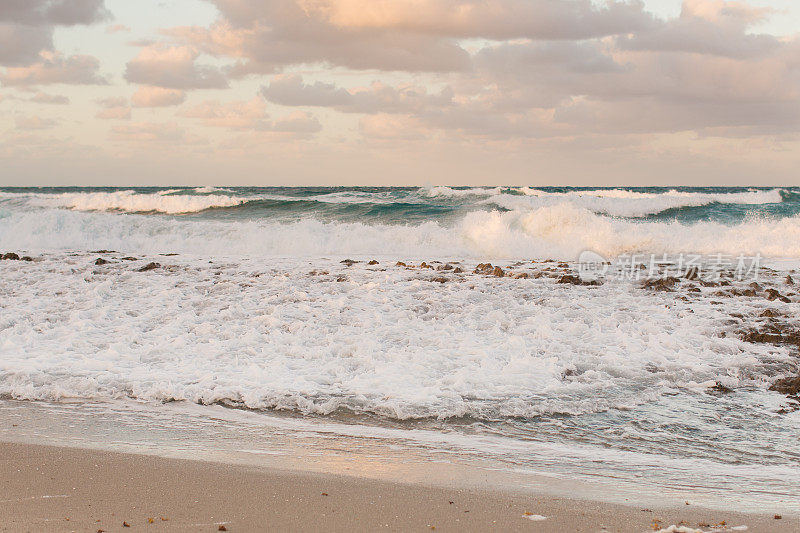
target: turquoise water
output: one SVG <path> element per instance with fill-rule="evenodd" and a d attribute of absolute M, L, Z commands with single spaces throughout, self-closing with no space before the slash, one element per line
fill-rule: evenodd
<path fill-rule="evenodd" d="M 586 198 L 614 198 L 621 204 L 648 205 L 635 214 L 594 209 L 597 213 L 644 221 L 676 221 L 686 224 L 702 221 L 716 221 L 733 225 L 749 217 L 786 218 L 800 214 L 800 187 L 663 187 L 607 188 L 541 187 L 536 188 L 502 187 L 473 188 L 467 187 L 440 188 L 436 187 L 227 187 L 219 189 L 188 187 L 39 187 L 33 188 L 0 188 L 7 195 L 52 195 L 132 192 L 137 195 L 163 194 L 172 197 L 209 197 L 224 196 L 241 200 L 242 204 L 234 206 L 213 206 L 197 211 L 193 209 L 181 214 L 198 218 L 243 220 L 256 219 L 294 220 L 309 217 L 327 221 L 353 221 L 398 224 L 418 223 L 433 220 L 453 220 L 473 210 L 497 210 L 502 212 L 512 210 L 504 200 L 509 197 L 529 198 L 533 207 L 538 200 L 542 205 L 560 200 L 576 202 L 580 206 Z M 629 197 L 606 196 L 619 191 L 631 193 Z M 114 209 L 113 205 L 105 207 L 98 198 L 97 210 Z M 13 202 L 14 196 L 6 196 L 4 203 Z M 735 201 L 726 201 L 725 195 L 729 196 Z"/>

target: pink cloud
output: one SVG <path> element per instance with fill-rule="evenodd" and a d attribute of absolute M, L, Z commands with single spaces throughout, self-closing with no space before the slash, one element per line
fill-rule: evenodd
<path fill-rule="evenodd" d="M 184 91 L 175 89 L 168 89 L 160 87 L 146 86 L 141 86 L 134 94 L 131 99 L 133 106 L 138 107 L 163 107 L 179 105 L 185 101 L 186 95 Z"/>
<path fill-rule="evenodd" d="M 130 82 L 173 89 L 226 88 L 228 84 L 222 72 L 216 67 L 197 65 L 196 61 L 199 55 L 198 49 L 190 46 L 172 46 L 158 43 L 143 47 L 138 56 L 129 62 L 126 67 L 125 78 Z"/>

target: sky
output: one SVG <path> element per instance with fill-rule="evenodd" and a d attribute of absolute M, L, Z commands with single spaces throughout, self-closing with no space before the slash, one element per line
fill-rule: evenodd
<path fill-rule="evenodd" d="M 91 185 L 631 185 L 800 185 L 800 1 L 785 0 L 136 0 L 1 0 L 0 5 L 0 186 Z"/>

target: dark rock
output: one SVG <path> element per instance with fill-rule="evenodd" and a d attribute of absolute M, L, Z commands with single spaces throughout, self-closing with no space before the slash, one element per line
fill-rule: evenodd
<path fill-rule="evenodd" d="M 176 253 L 164 253 L 162 254 L 158 254 L 165 257 L 172 257 L 180 255 Z"/>
<path fill-rule="evenodd" d="M 513 279 L 526 279 L 530 278 L 530 276 L 527 272 L 523 272 L 521 273 L 516 273 L 512 274 L 508 277 L 510 277 Z"/>
<path fill-rule="evenodd" d="M 650 290 L 659 291 L 670 292 L 675 285 L 681 281 L 677 278 L 673 277 L 666 277 L 664 278 L 652 279 L 646 280 L 642 287 Z"/>
<path fill-rule="evenodd" d="M 781 314 L 776 311 L 769 309 L 766 310 L 760 314 L 760 317 L 771 318 L 776 318 L 781 316 Z"/>
<path fill-rule="evenodd" d="M 18 254 L 11 252 L 5 254 L 0 257 L 0 259 L 5 260 L 20 260 L 20 256 Z"/>
<path fill-rule="evenodd" d="M 92 252 L 92 253 L 97 254 L 106 254 L 115 253 L 115 251 L 102 249 L 103 250 L 97 250 Z"/>
<path fill-rule="evenodd" d="M 697 287 L 689 287 L 687 290 L 687 292 L 698 293 L 703 292 Z"/>
<path fill-rule="evenodd" d="M 493 273 L 494 269 L 493 265 L 490 263 L 479 263 L 473 272 L 475 274 L 481 274 L 488 275 Z"/>
<path fill-rule="evenodd" d="M 441 283 L 443 284 L 449 281 L 448 278 L 447 278 L 443 276 L 439 276 L 437 277 L 432 278 L 428 281 Z"/>
<path fill-rule="evenodd" d="M 350 266 L 351 266 L 354 264 L 358 263 L 358 261 L 355 261 L 350 259 L 346 259 L 342 261 L 339 263 L 344 264 L 349 267 Z"/>
<path fill-rule="evenodd" d="M 29 256 L 24 256 L 20 258 L 21 261 L 32 262 L 33 260 L 33 258 Z"/>
<path fill-rule="evenodd" d="M 756 291 L 762 291 L 763 289 L 757 282 L 753 282 L 749 284 L 749 286 L 750 288 Z"/>
<path fill-rule="evenodd" d="M 792 277 L 789 275 L 788 274 L 785 280 L 785 284 L 790 285 L 794 285 L 794 281 Z"/>
<path fill-rule="evenodd" d="M 423 261 L 420 265 L 420 267 L 418 268 L 425 269 L 433 269 L 433 267 L 425 262 Z"/>
<path fill-rule="evenodd" d="M 135 257 L 128 256 L 126 257 L 121 258 L 121 260 L 128 261 L 136 261 L 139 259 Z M 210 264 L 210 261 L 209 262 Z"/>
<path fill-rule="evenodd" d="M 102 258 L 97 258 L 94 264 L 99 266 L 100 265 L 104 265 L 109 263 L 110 262 Z"/>
<path fill-rule="evenodd" d="M 730 393 L 734 391 L 730 388 L 724 385 L 719 382 L 715 382 L 717 383 L 709 389 L 711 390 L 720 393 L 721 393 L 725 394 Z"/>
<path fill-rule="evenodd" d="M 598 280 L 586 281 L 582 280 L 579 276 L 571 275 L 564 275 L 559 278 L 557 282 L 559 284 L 569 284 L 581 286 L 600 286 L 601 284 Z"/>
<path fill-rule="evenodd" d="M 344 282 L 348 281 L 348 277 L 345 275 L 340 275 L 336 277 L 336 282 Z"/>
<path fill-rule="evenodd" d="M 791 303 L 790 299 L 784 296 L 774 289 L 767 289 L 767 299 L 770 301 L 778 300 L 785 303 Z"/>
<path fill-rule="evenodd" d="M 558 267 L 563 269 L 568 268 L 569 268 L 569 265 L 567 263 L 563 263 L 563 262 L 558 264 Z"/>
<path fill-rule="evenodd" d="M 397 261 L 395 266 L 402 267 L 407 267 L 407 264 L 403 262 L 399 261 Z"/>
<path fill-rule="evenodd" d="M 159 263 L 151 262 L 137 270 L 139 271 L 137 272 L 144 272 L 149 271 L 160 268 L 161 266 Z"/>
<path fill-rule="evenodd" d="M 789 396 L 796 396 L 800 395 L 800 375 L 786 378 L 777 381 L 768 389 Z"/>
<path fill-rule="evenodd" d="M 445 264 L 438 267 L 437 268 L 438 271 L 447 271 L 452 270 L 455 268 L 453 266 L 448 263 L 449 264 Z"/>
<path fill-rule="evenodd" d="M 462 273 L 465 271 L 460 267 L 456 267 L 453 271 L 453 273 Z"/>
<path fill-rule="evenodd" d="M 758 296 L 758 294 L 755 290 L 751 289 L 747 289 L 738 294 L 742 296 L 750 297 L 754 297 Z"/>
<path fill-rule="evenodd" d="M 368 265 L 372 266 L 373 265 L 377 265 L 380 263 L 376 260 L 372 260 L 368 262 Z"/>
<path fill-rule="evenodd" d="M 699 280 L 700 285 L 704 287 L 717 287 L 720 285 L 719 283 L 701 280 Z"/>
<path fill-rule="evenodd" d="M 505 276 L 505 272 L 500 266 L 494 268 L 491 274 L 496 277 L 500 277 L 501 278 Z"/>
<path fill-rule="evenodd" d="M 746 332 L 742 335 L 742 341 L 754 343 L 779 344 L 790 344 L 800 346 L 800 331 L 785 331 L 775 326 L 767 326 L 762 331 L 754 330 Z"/>
<path fill-rule="evenodd" d="M 700 272 L 698 267 L 691 267 L 686 273 L 684 277 L 688 280 L 696 280 L 699 278 Z"/>

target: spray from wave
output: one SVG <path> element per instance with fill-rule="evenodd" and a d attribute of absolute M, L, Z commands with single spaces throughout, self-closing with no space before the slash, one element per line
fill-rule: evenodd
<path fill-rule="evenodd" d="M 627 253 L 646 253 L 759 254 L 770 257 L 800 257 L 800 216 L 776 219 L 752 218 L 741 224 L 730 225 L 709 221 L 688 225 L 675 222 L 642 222 L 604 217 L 568 202 L 545 207 L 507 211 L 472 211 L 449 224 L 433 220 L 418 224 L 400 224 L 324 221 L 312 217 L 294 221 L 189 219 L 143 215 L 81 212 L 52 209 L 35 212 L 15 212 L 0 219 L 0 247 L 11 249 L 40 250 L 89 250 L 102 248 L 156 253 L 171 252 L 208 255 L 291 256 L 389 255 L 422 258 L 442 257 L 483 258 L 548 258 L 575 260 L 583 250 L 591 250 L 609 257 Z"/>

